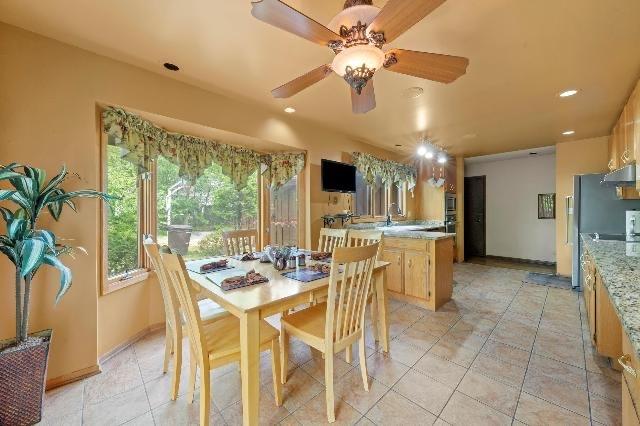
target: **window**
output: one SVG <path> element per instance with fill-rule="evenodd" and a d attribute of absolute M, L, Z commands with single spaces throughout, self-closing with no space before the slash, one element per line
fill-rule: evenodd
<path fill-rule="evenodd" d="M 388 185 L 384 185 L 380 178 L 376 178 L 374 185 L 369 185 L 361 174 L 357 171 L 356 176 L 356 191 L 353 202 L 354 206 L 354 212 L 357 216 L 366 217 L 379 217 L 386 216 L 388 207 L 393 217 L 399 214 L 404 214 L 405 208 L 405 199 L 406 183 L 399 187 L 394 184 Z M 395 206 L 390 205 L 395 202 Z"/>
<path fill-rule="evenodd" d="M 269 189 L 269 216 L 270 222 L 269 226 L 270 244 L 279 245 L 298 245 L 299 238 L 298 237 L 298 193 L 297 176 L 278 189 Z"/>
<path fill-rule="evenodd" d="M 110 194 L 118 194 L 121 198 L 110 203 L 111 208 L 106 209 L 107 230 L 106 234 L 107 244 L 107 274 L 108 278 L 124 277 L 141 268 L 140 237 L 139 207 L 140 203 L 140 182 L 137 169 L 134 165 L 120 158 L 120 148 L 108 144 L 106 151 L 107 155 L 106 178 L 106 191 Z"/>
<path fill-rule="evenodd" d="M 121 149 L 114 145 L 114 141 L 103 135 L 107 141 L 105 151 L 104 187 L 107 192 L 120 197 L 104 209 L 105 219 L 105 278 L 102 290 L 104 294 L 145 279 L 150 269 L 142 244 L 145 235 L 151 235 L 160 244 L 167 244 L 187 260 L 223 254 L 222 233 L 227 230 L 242 229 L 258 229 L 259 193 L 258 171 L 249 177 L 247 186 L 238 192 L 229 178 L 223 174 L 220 165 L 211 165 L 194 185 L 178 177 L 178 167 L 161 156 L 150 165 L 150 172 L 140 175 L 136 166 L 121 158 Z"/>
<path fill-rule="evenodd" d="M 157 211 L 157 240 L 159 244 L 166 245 L 189 260 L 224 254 L 222 235 L 225 231 L 241 229 L 258 229 L 258 179 L 257 172 L 249 177 L 248 184 L 243 190 L 237 191 L 230 179 L 222 173 L 221 167 L 215 164 L 209 167 L 194 185 L 178 177 L 178 167 L 160 156 L 157 161 L 157 189 L 156 193 Z"/>

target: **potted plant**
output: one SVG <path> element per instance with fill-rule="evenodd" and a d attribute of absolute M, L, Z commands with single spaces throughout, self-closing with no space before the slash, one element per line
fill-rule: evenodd
<path fill-rule="evenodd" d="M 107 201 L 111 198 L 107 194 L 92 190 L 66 191 L 60 187 L 69 175 L 65 167 L 47 183 L 45 170 L 13 163 L 6 166 L 0 166 L 0 182 L 5 184 L 0 191 L 0 200 L 9 205 L 13 204 L 14 208 L 0 207 L 0 214 L 6 226 L 5 234 L 0 235 L 0 251 L 15 265 L 16 338 L 0 341 L 0 424 L 20 425 L 38 423 L 41 419 L 49 347 L 52 331 L 46 330 L 28 334 L 31 285 L 40 268 L 46 265 L 57 269 L 60 273 L 60 283 L 55 302 L 56 304 L 71 286 L 72 272 L 60 259 L 65 255 L 72 255 L 76 248 L 62 244 L 53 232 L 38 228 L 38 220 L 41 214 L 47 212 L 58 222 L 65 205 L 76 211 L 74 199 L 80 197 L 100 198 Z"/>

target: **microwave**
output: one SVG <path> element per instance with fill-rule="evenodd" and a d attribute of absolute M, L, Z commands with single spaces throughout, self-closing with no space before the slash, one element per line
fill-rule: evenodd
<path fill-rule="evenodd" d="M 456 212 L 457 207 L 457 203 L 456 194 L 450 193 L 445 193 L 445 208 L 446 214 L 451 214 Z"/>

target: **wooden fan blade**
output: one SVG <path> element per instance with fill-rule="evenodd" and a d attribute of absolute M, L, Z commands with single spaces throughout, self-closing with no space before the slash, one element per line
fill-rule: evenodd
<path fill-rule="evenodd" d="M 278 0 L 262 0 L 257 2 L 252 2 L 252 15 L 256 18 L 264 22 L 289 32 L 316 43 L 326 46 L 331 41 L 337 41 L 342 40 L 341 36 L 335 33 L 323 25 L 310 18 L 293 8 Z"/>
<path fill-rule="evenodd" d="M 323 65 L 285 84 L 273 90 L 272 91 L 272 95 L 276 98 L 287 98 L 292 96 L 320 81 L 327 77 L 332 71 L 331 67 L 327 65 Z"/>
<path fill-rule="evenodd" d="M 465 74 L 469 61 L 467 58 L 447 55 L 398 49 L 394 49 L 386 54 L 385 68 L 391 71 L 399 73 L 418 77 L 443 83 L 451 83 L 461 76 Z"/>
<path fill-rule="evenodd" d="M 367 31 L 383 32 L 387 43 L 391 42 L 425 17 L 442 4 L 446 0 L 389 0 L 370 25 Z"/>
<path fill-rule="evenodd" d="M 362 90 L 361 94 L 359 96 L 353 88 L 351 89 L 352 109 L 354 114 L 364 114 L 372 110 L 376 107 L 375 92 L 374 87 L 373 80 L 369 80 L 366 86 Z"/>

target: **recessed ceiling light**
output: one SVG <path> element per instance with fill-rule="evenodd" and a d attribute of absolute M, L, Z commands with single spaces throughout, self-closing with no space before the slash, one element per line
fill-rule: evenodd
<path fill-rule="evenodd" d="M 178 71 L 180 68 L 176 65 L 172 63 L 167 62 L 163 64 L 164 68 L 171 71 Z"/>
<path fill-rule="evenodd" d="M 419 145 L 417 152 L 419 156 L 424 156 L 427 152 L 427 150 L 425 146 L 421 145 L 420 147 Z"/>
<path fill-rule="evenodd" d="M 575 131 L 573 130 L 567 130 L 562 133 L 563 135 L 568 136 L 575 134 Z"/>
<path fill-rule="evenodd" d="M 575 89 L 569 89 L 559 93 L 559 97 L 564 98 L 573 96 L 577 94 L 579 90 Z"/>
<path fill-rule="evenodd" d="M 400 144 L 395 144 L 396 147 L 402 147 L 402 145 Z"/>
<path fill-rule="evenodd" d="M 291 114 L 296 112 L 296 109 L 292 107 L 287 107 L 283 110 L 287 113 Z"/>
<path fill-rule="evenodd" d="M 442 164 L 446 163 L 447 159 L 446 156 L 442 155 L 438 156 L 438 160 L 437 158 L 438 163 Z"/>
<path fill-rule="evenodd" d="M 424 89 L 416 86 L 417 87 L 411 87 L 403 91 L 402 96 L 408 99 L 414 99 L 419 97 L 424 93 Z"/>

